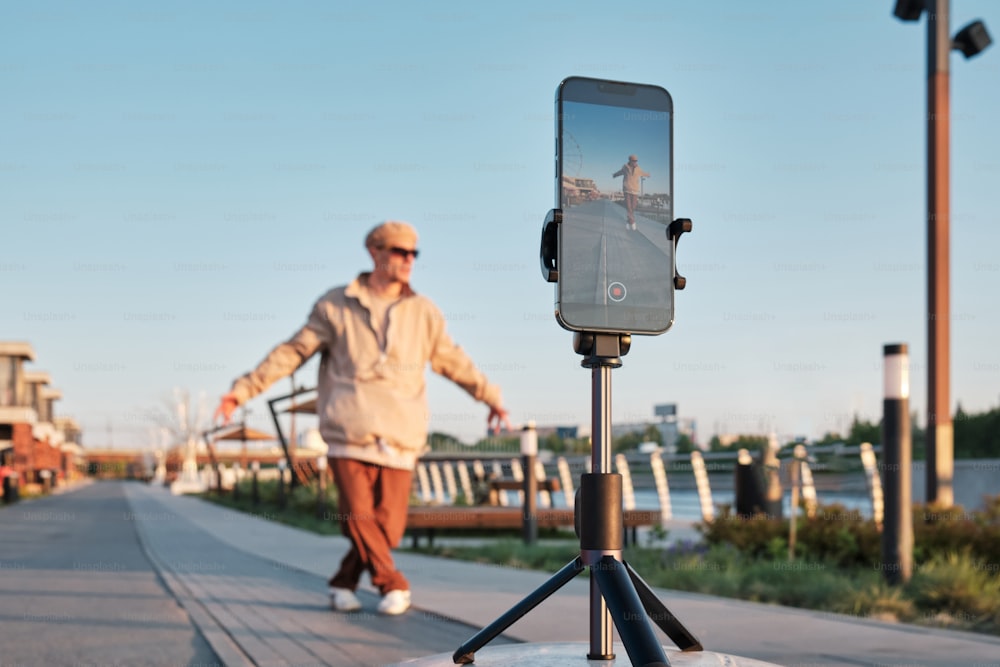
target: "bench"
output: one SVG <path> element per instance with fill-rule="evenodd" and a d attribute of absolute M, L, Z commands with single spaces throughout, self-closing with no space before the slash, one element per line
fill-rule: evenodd
<path fill-rule="evenodd" d="M 420 535 L 427 535 L 429 546 L 433 545 L 434 536 L 438 530 L 519 530 L 523 525 L 522 507 L 480 506 L 471 507 L 415 505 L 408 508 L 407 529 L 411 535 L 413 547 L 418 548 Z M 635 544 L 638 526 L 661 525 L 661 514 L 660 510 L 623 510 L 624 541 L 628 545 L 631 531 L 631 542 Z M 562 508 L 540 508 L 535 513 L 538 528 L 575 527 L 574 510 Z"/>

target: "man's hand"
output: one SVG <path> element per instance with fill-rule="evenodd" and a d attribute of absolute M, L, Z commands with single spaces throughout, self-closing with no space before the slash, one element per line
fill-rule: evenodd
<path fill-rule="evenodd" d="M 221 416 L 222 424 L 225 425 L 229 423 L 232 415 L 239 403 L 234 394 L 228 393 L 221 398 L 219 405 L 214 414 L 214 420 L 218 421 Z"/>
<path fill-rule="evenodd" d="M 501 424 L 509 431 L 513 430 L 509 417 L 509 413 L 502 407 L 491 407 L 488 419 L 488 424 L 490 432 L 494 434 L 499 433 Z"/>

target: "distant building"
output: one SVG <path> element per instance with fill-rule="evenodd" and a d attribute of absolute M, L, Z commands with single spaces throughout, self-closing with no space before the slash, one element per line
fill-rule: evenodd
<path fill-rule="evenodd" d="M 54 403 L 62 398 L 61 391 L 51 386 L 51 378 L 47 372 L 25 369 L 25 363 L 35 361 L 35 352 L 28 342 L 9 341 L 0 343 L 0 465 L 4 475 L 16 476 L 20 485 L 36 484 L 49 487 L 80 475 L 81 454 L 79 426 L 70 418 L 56 418 Z"/>
<path fill-rule="evenodd" d="M 602 196 L 594 180 L 587 178 L 576 177 L 564 175 L 562 179 L 563 196 L 562 200 L 568 205 L 574 205 L 598 199 Z"/>

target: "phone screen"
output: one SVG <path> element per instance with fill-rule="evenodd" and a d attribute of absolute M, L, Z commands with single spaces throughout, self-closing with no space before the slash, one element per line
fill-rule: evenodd
<path fill-rule="evenodd" d="M 559 325 L 571 330 L 649 334 L 663 334 L 673 322 L 674 245 L 667 233 L 673 218 L 672 193 L 672 99 L 662 87 L 575 77 L 561 82 L 556 95 L 557 154 L 556 167 L 556 206 L 562 210 L 562 222 L 559 226 L 556 314 Z"/>

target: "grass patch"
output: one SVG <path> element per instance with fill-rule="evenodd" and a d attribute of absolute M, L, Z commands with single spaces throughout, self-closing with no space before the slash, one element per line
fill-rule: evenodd
<path fill-rule="evenodd" d="M 446 545 L 420 548 L 411 550 L 412 552 L 487 564 L 500 564 L 508 567 L 555 572 L 579 555 L 579 543 L 568 541 L 564 544 L 546 544 L 526 545 L 522 540 L 513 538 L 499 538 L 487 545 L 476 546 L 470 545 Z"/>
<path fill-rule="evenodd" d="M 323 535 L 337 535 L 341 533 L 336 516 L 337 498 L 335 488 L 329 486 L 321 507 L 316 490 L 312 487 L 298 486 L 290 493 L 279 494 L 277 481 L 262 481 L 258 483 L 257 500 L 254 499 L 251 479 L 244 479 L 238 485 L 238 490 L 220 493 L 212 491 L 200 495 L 201 499 L 265 519 Z"/>

